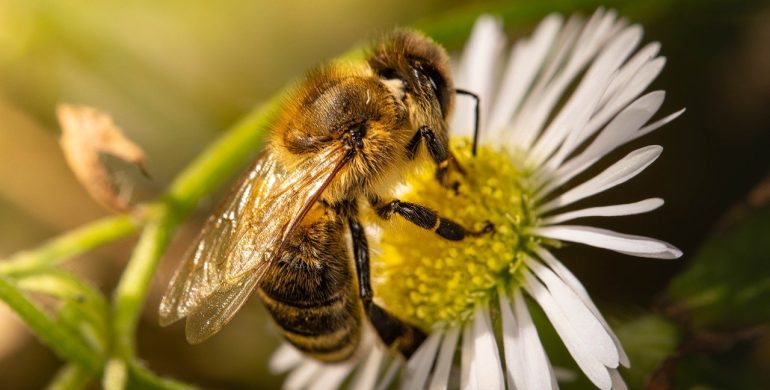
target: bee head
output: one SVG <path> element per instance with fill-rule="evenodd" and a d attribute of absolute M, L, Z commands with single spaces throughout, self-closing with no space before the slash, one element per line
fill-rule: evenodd
<path fill-rule="evenodd" d="M 397 30 L 387 36 L 376 44 L 368 59 L 369 64 L 378 76 L 384 81 L 397 80 L 403 83 L 405 97 L 410 96 L 415 103 L 427 110 L 433 109 L 438 111 L 443 119 L 447 119 L 452 110 L 454 97 L 454 88 L 449 72 L 449 61 L 448 56 L 442 47 L 429 38 L 417 32 L 408 30 Z"/>

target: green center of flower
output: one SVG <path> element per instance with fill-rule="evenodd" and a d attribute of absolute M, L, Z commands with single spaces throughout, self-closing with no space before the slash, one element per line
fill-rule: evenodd
<path fill-rule="evenodd" d="M 510 155 L 485 147 L 480 147 L 476 157 L 471 155 L 470 142 L 466 139 L 453 139 L 453 152 L 465 171 L 464 175 L 456 174 L 451 177 L 460 184 L 457 192 L 444 188 L 435 179 L 433 170 L 425 169 L 407 178 L 407 192 L 398 195 L 400 200 L 418 203 L 437 211 L 441 216 L 455 221 L 470 229 L 480 230 L 490 221 L 494 226 L 495 232 L 467 238 L 458 242 L 449 241 L 396 217 L 383 230 L 380 245 L 381 252 L 373 263 L 375 296 L 395 315 L 428 331 L 436 324 L 462 324 L 470 318 L 477 303 L 488 301 L 496 295 L 498 286 L 512 283 L 522 262 L 523 249 L 532 238 L 520 233 L 533 224 L 529 203 L 529 195 L 523 186 L 527 176 Z"/>

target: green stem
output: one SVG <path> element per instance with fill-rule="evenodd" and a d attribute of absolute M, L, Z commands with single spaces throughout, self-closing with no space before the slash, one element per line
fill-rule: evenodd
<path fill-rule="evenodd" d="M 96 374 L 100 372 L 102 359 L 96 352 L 92 350 L 76 335 L 71 333 L 59 325 L 29 300 L 24 295 L 7 277 L 0 276 L 0 300 L 4 301 L 46 345 L 50 348 L 62 359 L 80 365 L 91 374 Z"/>
<path fill-rule="evenodd" d="M 263 143 L 263 136 L 267 131 L 273 112 L 279 107 L 281 100 L 280 94 L 267 103 L 255 109 L 224 134 L 221 138 L 208 148 L 183 171 L 173 182 L 168 189 L 166 196 L 166 200 L 179 217 L 184 217 L 195 207 L 200 199 L 218 188 L 247 162 L 261 147 Z"/>
<path fill-rule="evenodd" d="M 136 231 L 138 225 L 131 215 L 119 215 L 101 219 L 65 233 L 48 241 L 35 249 L 22 251 L 13 255 L 5 261 L 0 262 L 0 274 L 17 274 L 52 266 L 72 257 L 86 252 L 94 248 L 130 235 Z"/>
<path fill-rule="evenodd" d="M 134 356 L 134 339 L 139 316 L 151 282 L 159 261 L 179 221 L 163 204 L 155 204 L 149 211 L 150 217 L 141 234 L 133 253 L 114 293 L 113 300 L 112 323 L 112 337 L 114 354 L 126 360 Z"/>
<path fill-rule="evenodd" d="M 139 363 L 132 363 L 129 368 L 129 382 L 127 387 L 131 388 L 169 390 L 192 390 L 197 389 L 196 387 L 170 379 L 160 377 Z"/>
<path fill-rule="evenodd" d="M 90 383 L 92 376 L 88 371 L 77 365 L 72 364 L 68 364 L 62 367 L 51 382 L 46 388 L 48 390 L 71 390 L 84 389 Z"/>
<path fill-rule="evenodd" d="M 162 203 L 153 204 L 148 211 L 148 222 L 145 226 L 132 256 L 115 292 L 113 302 L 112 332 L 114 353 L 127 361 L 135 355 L 134 339 L 138 319 L 157 265 L 177 226 L 191 211 L 202 197 L 209 194 L 243 165 L 245 161 L 262 146 L 262 138 L 273 111 L 280 103 L 280 98 L 275 98 L 269 103 L 252 112 L 203 153 L 181 173 L 171 185 Z"/>

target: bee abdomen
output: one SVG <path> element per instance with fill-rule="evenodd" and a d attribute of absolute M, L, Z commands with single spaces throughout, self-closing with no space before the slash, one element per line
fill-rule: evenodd
<path fill-rule="evenodd" d="M 319 360 L 331 362 L 342 360 L 350 356 L 354 351 L 358 343 L 361 319 L 355 302 L 351 302 L 349 296 L 343 291 L 318 301 L 287 301 L 263 286 L 258 292 L 266 307 L 271 313 L 283 336 L 298 349 Z"/>

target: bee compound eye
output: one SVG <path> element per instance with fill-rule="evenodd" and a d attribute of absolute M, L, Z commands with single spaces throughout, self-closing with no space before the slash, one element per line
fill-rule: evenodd
<path fill-rule="evenodd" d="M 440 72 L 431 66 L 426 66 L 424 71 L 430 83 L 443 115 L 446 117 L 450 99 L 449 91 L 447 87 L 447 82 Z"/>
<path fill-rule="evenodd" d="M 380 77 L 387 80 L 394 79 L 402 79 L 396 70 L 392 68 L 383 68 L 385 69 L 381 69 L 377 72 Z"/>
<path fill-rule="evenodd" d="M 438 87 L 436 81 L 431 77 L 429 77 L 429 81 L 434 92 L 438 97 Z"/>

